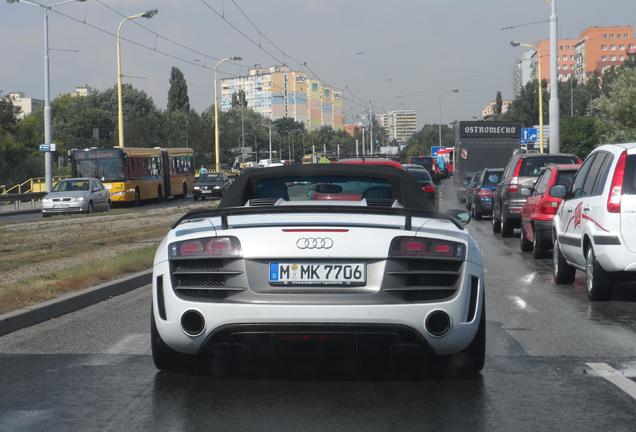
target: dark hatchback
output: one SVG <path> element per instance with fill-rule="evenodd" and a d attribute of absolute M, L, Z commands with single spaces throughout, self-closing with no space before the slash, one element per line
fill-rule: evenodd
<path fill-rule="evenodd" d="M 231 183 L 227 176 L 223 173 L 211 173 L 199 176 L 194 186 L 193 194 L 194 200 L 209 198 L 222 198 L 225 192 Z"/>
<path fill-rule="evenodd" d="M 480 172 L 472 185 L 467 191 L 467 202 L 471 206 L 467 209 L 471 211 L 472 217 L 479 220 L 484 216 L 491 216 L 493 208 L 493 193 L 501 179 L 504 169 L 491 169 L 487 168 Z"/>
<path fill-rule="evenodd" d="M 403 165 L 404 170 L 415 177 L 420 186 L 421 190 L 426 194 L 434 210 L 438 211 L 439 207 L 437 189 L 429 172 L 420 165 L 412 164 Z"/>

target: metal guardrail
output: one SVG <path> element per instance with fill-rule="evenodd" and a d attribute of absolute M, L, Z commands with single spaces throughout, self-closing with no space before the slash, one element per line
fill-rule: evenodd
<path fill-rule="evenodd" d="M 46 183 L 44 177 L 38 177 L 34 178 L 31 178 L 21 183 L 16 184 L 11 186 L 0 185 L 0 196 L 33 193 L 42 193 L 46 191 Z M 51 178 L 53 187 L 57 182 L 68 177 L 61 176 Z"/>
<path fill-rule="evenodd" d="M 19 211 L 27 209 L 36 209 L 36 202 L 46 195 L 46 192 L 31 192 L 29 193 L 5 194 L 0 195 L 0 212 L 5 211 Z"/>

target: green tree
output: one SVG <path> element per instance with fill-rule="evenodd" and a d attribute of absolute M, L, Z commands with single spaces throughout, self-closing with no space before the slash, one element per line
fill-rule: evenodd
<path fill-rule="evenodd" d="M 176 67 L 172 67 L 169 81 L 170 85 L 168 95 L 167 110 L 170 112 L 178 111 L 186 113 L 190 111 L 190 107 L 187 84 L 184 76 L 180 69 Z"/>
<path fill-rule="evenodd" d="M 495 104 L 494 111 L 495 116 L 499 116 L 502 112 L 503 106 L 502 96 L 501 91 L 497 91 Z"/>
<path fill-rule="evenodd" d="M 561 120 L 560 129 L 561 151 L 565 153 L 570 153 L 575 154 L 584 159 L 599 143 L 599 139 L 595 119 L 591 117 L 566 117 Z"/>
<path fill-rule="evenodd" d="M 431 155 L 431 146 L 437 146 L 439 143 L 439 128 L 438 124 L 426 124 L 410 138 L 404 151 L 404 156 Z M 455 140 L 455 129 L 444 124 L 442 127 L 442 145 L 446 147 L 454 146 Z"/>
<path fill-rule="evenodd" d="M 238 108 L 242 107 L 245 108 L 247 107 L 247 103 L 245 91 L 241 88 L 238 92 L 234 92 L 232 95 L 232 100 L 231 104 L 232 108 Z"/>
<path fill-rule="evenodd" d="M 630 142 L 636 140 L 636 68 L 622 68 L 618 71 L 616 76 L 603 92 L 605 93 L 591 103 L 590 110 L 591 114 L 596 118 L 596 125 L 601 142 Z"/>

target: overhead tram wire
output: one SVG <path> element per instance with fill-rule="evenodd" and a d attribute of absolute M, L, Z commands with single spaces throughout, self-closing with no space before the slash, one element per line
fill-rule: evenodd
<path fill-rule="evenodd" d="M 149 51 L 155 52 L 166 57 L 200 68 L 212 71 L 214 69 L 204 64 L 200 64 L 195 61 L 178 56 L 134 40 L 124 37 L 120 37 L 120 39 L 138 47 L 143 48 Z M 55 9 L 49 9 L 50 12 L 58 15 L 80 24 L 84 25 L 88 27 L 115 38 L 117 37 L 115 33 L 83 20 L 67 14 Z M 233 76 L 235 75 L 225 72 L 218 72 L 227 76 Z"/>
<path fill-rule="evenodd" d="M 133 24 L 145 30 L 154 35 L 157 39 L 162 39 L 168 42 L 193 53 L 200 56 L 204 59 L 221 60 L 221 58 L 211 55 L 205 53 L 190 47 L 180 42 L 168 37 L 161 34 L 137 21 L 133 21 Z M 126 14 L 109 5 L 101 0 L 94 0 L 100 5 L 123 18 L 127 16 Z M 230 64 L 237 66 L 244 67 L 248 66 L 239 63 L 233 62 L 227 62 Z"/>

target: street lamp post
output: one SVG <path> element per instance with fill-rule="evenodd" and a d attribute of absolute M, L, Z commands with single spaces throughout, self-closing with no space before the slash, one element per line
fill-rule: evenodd
<path fill-rule="evenodd" d="M 50 99 L 49 53 L 48 18 L 48 11 L 58 6 L 76 2 L 83 2 L 87 0 L 67 0 L 48 5 L 42 4 L 36 1 L 24 0 L 7 0 L 8 4 L 18 3 L 22 3 L 43 8 L 44 10 L 44 107 L 43 111 L 44 121 L 44 144 L 50 146 L 52 140 L 51 125 L 52 125 Z M 52 156 L 51 151 L 46 151 L 44 155 L 45 159 L 45 184 L 46 192 L 50 192 L 52 187 Z"/>
<path fill-rule="evenodd" d="M 452 89 L 451 91 L 439 94 L 439 122 L 438 126 L 439 146 L 442 146 L 442 97 L 445 95 L 453 93 L 458 93 L 460 89 Z"/>
<path fill-rule="evenodd" d="M 591 100 L 592 98 L 593 100 L 592 94 L 587 90 L 582 88 L 574 87 L 573 88 L 573 83 L 574 79 L 570 77 L 570 117 L 574 117 L 574 100 L 573 95 L 575 91 L 581 91 L 587 94 Z"/>
<path fill-rule="evenodd" d="M 268 125 L 263 123 L 262 126 L 263 126 L 269 129 L 269 158 L 271 164 L 272 158 L 272 131 L 273 125 Z"/>
<path fill-rule="evenodd" d="M 538 93 L 539 115 L 539 131 L 540 153 L 544 153 L 544 138 L 543 115 L 543 108 L 542 85 L 542 75 L 541 60 L 539 51 L 537 46 L 532 44 L 524 43 L 516 41 L 511 41 L 510 44 L 514 47 L 520 47 L 518 46 L 529 48 L 535 50 L 537 58 L 537 75 L 538 87 L 537 85 Z"/>
<path fill-rule="evenodd" d="M 229 61 L 239 61 L 243 58 L 234 56 L 222 59 L 217 62 L 214 69 L 214 136 L 215 168 L 216 172 L 220 172 L 220 160 L 219 139 L 218 116 L 217 76 L 218 72 L 218 67 L 223 63 Z"/>
<path fill-rule="evenodd" d="M 122 71 L 120 37 L 121 29 L 124 23 L 130 20 L 141 18 L 145 18 L 150 19 L 158 13 L 158 9 L 154 9 L 144 12 L 129 16 L 123 19 L 118 26 L 117 30 L 116 39 L 117 72 L 117 83 L 118 105 L 118 147 L 122 148 L 125 146 L 124 141 L 123 100 L 122 93 Z"/>
<path fill-rule="evenodd" d="M 557 50 L 558 40 L 558 19 L 556 13 L 556 4 L 557 0 L 545 0 L 550 2 L 551 6 L 550 25 L 550 71 L 551 87 L 549 105 L 550 137 L 550 153 L 560 153 L 560 112 L 558 90 L 558 54 Z"/>

